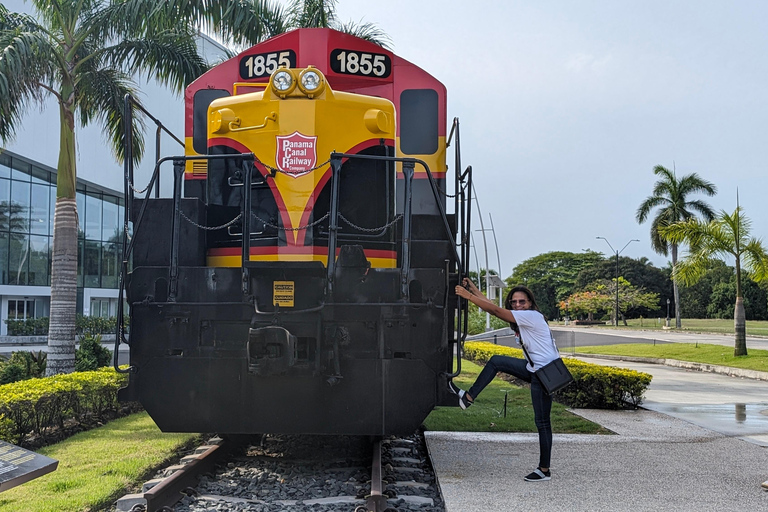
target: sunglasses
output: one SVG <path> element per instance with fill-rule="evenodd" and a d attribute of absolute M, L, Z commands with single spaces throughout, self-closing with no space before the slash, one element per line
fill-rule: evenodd
<path fill-rule="evenodd" d="M 510 300 L 510 303 L 513 304 L 524 304 L 528 302 L 527 298 L 522 300 Z"/>

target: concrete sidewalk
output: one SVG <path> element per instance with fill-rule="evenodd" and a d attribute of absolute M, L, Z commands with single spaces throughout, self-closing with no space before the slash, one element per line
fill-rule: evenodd
<path fill-rule="evenodd" d="M 723 435 L 666 415 L 647 410 L 615 411 L 575 409 L 574 413 L 612 430 L 616 435 L 554 434 L 552 481 L 532 483 L 522 480 L 538 463 L 538 438 L 536 434 L 424 432 L 448 512 L 478 512 L 520 510 L 599 511 L 707 511 L 768 510 L 768 493 L 760 487 L 768 477 L 768 450 L 752 443 Z"/>

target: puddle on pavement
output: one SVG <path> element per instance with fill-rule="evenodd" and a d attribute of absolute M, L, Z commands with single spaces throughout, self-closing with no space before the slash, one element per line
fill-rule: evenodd
<path fill-rule="evenodd" d="M 768 403 L 750 404 L 739 403 L 735 404 L 708 404 L 682 405 L 658 403 L 644 403 L 643 407 L 659 412 L 664 413 L 726 435 L 747 436 L 762 434 L 768 434 Z"/>

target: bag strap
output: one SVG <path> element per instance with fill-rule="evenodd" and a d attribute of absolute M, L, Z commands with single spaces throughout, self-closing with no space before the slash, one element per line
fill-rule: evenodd
<path fill-rule="evenodd" d="M 520 332 L 519 336 L 520 344 L 523 350 L 525 356 L 527 360 L 535 372 L 535 366 L 530 356 L 527 351 L 523 342 L 522 336 Z M 559 357 L 559 350 L 556 345 L 552 331 L 549 329 L 550 334 L 550 338 L 552 342 L 555 349 Z"/>
<path fill-rule="evenodd" d="M 520 333 L 519 338 L 521 347 L 528 362 L 534 370 L 535 372 L 535 367 L 530 356 L 527 351 L 523 342 L 522 336 Z"/>

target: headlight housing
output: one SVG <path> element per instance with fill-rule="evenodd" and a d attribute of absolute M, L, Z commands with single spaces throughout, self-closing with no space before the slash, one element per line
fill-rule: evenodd
<path fill-rule="evenodd" d="M 299 87 L 301 91 L 311 97 L 320 93 L 324 88 L 325 83 L 323 76 L 319 71 L 312 67 L 309 67 L 300 73 L 299 80 Z"/>
<path fill-rule="evenodd" d="M 296 83 L 292 74 L 287 69 L 280 69 L 273 74 L 272 79 L 272 86 L 276 93 L 282 96 L 289 94 L 295 87 Z"/>

